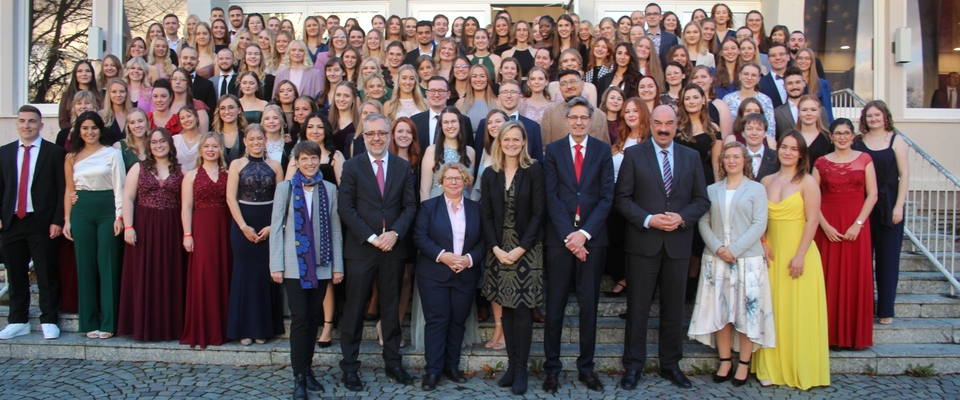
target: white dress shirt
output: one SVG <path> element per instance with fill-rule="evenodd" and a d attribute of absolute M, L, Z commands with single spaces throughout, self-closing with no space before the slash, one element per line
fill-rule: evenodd
<path fill-rule="evenodd" d="M 785 87 L 785 81 L 782 75 L 778 74 L 774 72 L 771 72 L 772 76 L 773 76 L 775 85 L 780 96 L 781 101 L 784 102 L 788 100 L 788 99 Z"/>
<path fill-rule="evenodd" d="M 756 178 L 759 171 L 759 168 L 761 164 L 763 155 L 765 147 L 761 145 L 760 149 L 756 152 L 751 151 L 748 147 L 748 157 L 750 157 L 752 164 L 753 173 Z M 759 155 L 759 157 L 755 157 L 754 155 Z"/>
<path fill-rule="evenodd" d="M 382 166 L 384 178 L 384 183 L 386 183 L 388 168 L 388 161 L 389 153 L 385 151 L 382 161 Z M 373 172 L 376 177 L 377 170 L 382 167 L 377 165 L 376 158 L 368 152 L 367 153 Z M 371 243 L 378 237 L 374 234 L 368 237 L 367 241 Z"/>
<path fill-rule="evenodd" d="M 577 150 L 573 147 L 577 144 L 572 135 L 568 135 L 569 144 L 572 158 L 571 161 L 575 161 Z M 579 143 L 582 147 L 580 151 L 583 157 L 585 161 L 587 143 L 589 140 L 589 134 Z M 592 235 L 583 229 L 577 230 L 582 233 L 588 240 L 592 240 Z"/>
<path fill-rule="evenodd" d="M 675 170 L 674 155 L 674 143 L 672 140 L 668 148 L 664 149 L 655 144 L 653 146 L 658 163 L 658 167 L 661 173 L 661 177 L 663 178 L 664 170 L 663 166 L 665 157 L 668 159 L 672 174 Z M 648 215 L 645 219 L 643 224 L 644 228 L 650 229 L 649 223 L 653 215 Z M 665 156 L 661 151 L 666 149 L 667 153 Z"/>
<path fill-rule="evenodd" d="M 22 167 L 25 150 L 22 146 L 27 145 L 34 146 L 30 149 L 29 172 L 27 184 L 27 198 L 26 213 L 34 212 L 34 209 L 32 195 L 32 185 L 34 180 L 34 176 L 36 172 L 36 165 L 40 146 L 43 141 L 39 136 L 33 143 L 28 144 L 23 142 L 22 140 L 18 141 L 18 147 L 16 163 L 18 181 L 16 182 L 18 189 L 20 184 L 19 179 L 22 173 Z M 19 206 L 15 198 L 14 210 L 17 210 Z M 17 198 L 19 198 L 19 192 Z"/>

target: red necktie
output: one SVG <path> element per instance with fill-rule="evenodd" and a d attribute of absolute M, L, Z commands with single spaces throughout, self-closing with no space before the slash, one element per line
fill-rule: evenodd
<path fill-rule="evenodd" d="M 574 163 L 576 179 L 578 184 L 580 183 L 581 174 L 584 160 L 583 155 L 581 151 L 583 147 L 580 143 L 573 145 L 576 152 L 574 159 Z M 580 214 L 580 208 L 578 203 L 576 211 L 576 222 L 575 226 L 579 226 Z"/>
<path fill-rule="evenodd" d="M 27 207 L 28 185 L 30 174 L 29 168 L 30 166 L 30 152 L 34 145 L 20 145 L 24 150 L 21 168 L 18 192 L 16 216 L 21 219 L 24 219 L 27 213 Z"/>

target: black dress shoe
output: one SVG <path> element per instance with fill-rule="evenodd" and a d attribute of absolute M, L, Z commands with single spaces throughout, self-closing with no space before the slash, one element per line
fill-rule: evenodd
<path fill-rule="evenodd" d="M 440 376 L 435 374 L 424 374 L 422 380 L 422 389 L 428 391 L 436 389 L 436 387 L 440 380 Z"/>
<path fill-rule="evenodd" d="M 590 373 L 581 373 L 577 376 L 579 381 L 585 383 L 587 388 L 591 390 L 601 392 L 604 390 L 602 382 L 599 379 L 595 371 Z"/>
<path fill-rule="evenodd" d="M 305 386 L 308 391 L 315 392 L 321 392 L 326 391 L 322 385 L 316 378 L 312 370 L 308 370 L 306 374 Z"/>
<path fill-rule="evenodd" d="M 500 387 L 510 387 L 514 384 L 515 374 L 513 366 L 510 366 L 503 374 L 497 384 Z"/>
<path fill-rule="evenodd" d="M 443 376 L 454 382 L 459 383 L 467 383 L 467 378 L 458 370 L 452 369 L 443 371 Z"/>
<path fill-rule="evenodd" d="M 548 394 L 555 394 L 560 386 L 558 382 L 558 378 L 557 374 L 547 374 L 544 380 L 542 387 L 543 391 Z"/>
<path fill-rule="evenodd" d="M 637 386 L 638 383 L 641 378 L 641 372 L 637 370 L 627 370 L 621 379 L 620 384 L 620 388 L 626 390 L 634 390 Z"/>
<path fill-rule="evenodd" d="M 387 377 L 396 382 L 405 385 L 411 385 L 414 380 L 403 368 L 398 366 L 399 367 L 387 368 L 385 370 Z"/>
<path fill-rule="evenodd" d="M 295 387 L 293 395 L 293 400 L 307 400 L 308 398 L 306 387 L 306 380 L 305 375 L 302 374 L 295 376 Z"/>
<path fill-rule="evenodd" d="M 658 374 L 663 378 L 668 380 L 678 387 L 686 389 L 692 388 L 692 384 L 686 376 L 678 369 L 671 369 L 667 370 L 661 369 Z"/>
<path fill-rule="evenodd" d="M 351 391 L 363 391 L 363 385 L 356 370 L 351 372 L 344 372 L 342 380 L 345 388 Z"/>

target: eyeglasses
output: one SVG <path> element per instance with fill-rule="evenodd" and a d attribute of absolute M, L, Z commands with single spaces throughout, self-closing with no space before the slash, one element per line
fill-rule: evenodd
<path fill-rule="evenodd" d="M 829 135 L 842 138 L 844 137 L 848 137 L 856 135 L 852 132 L 848 131 L 835 131 L 837 132 L 833 132 Z"/>
<path fill-rule="evenodd" d="M 455 177 L 450 176 L 446 177 L 443 177 L 443 181 L 449 183 L 458 183 L 464 181 L 463 177 Z"/>
<path fill-rule="evenodd" d="M 578 80 L 574 81 L 561 81 L 559 84 L 559 86 L 564 88 L 576 85 L 582 82 Z"/>
<path fill-rule="evenodd" d="M 520 92 L 515 90 L 501 90 L 499 93 L 502 95 L 511 96 L 515 96 L 520 94 Z"/>
<path fill-rule="evenodd" d="M 345 34 L 341 34 L 339 35 L 334 35 L 333 38 L 336 39 L 345 39 L 347 36 Z"/>
<path fill-rule="evenodd" d="M 468 64 L 456 64 L 452 66 L 457 69 L 462 69 L 469 68 L 470 65 Z"/>
<path fill-rule="evenodd" d="M 591 118 L 592 117 L 586 116 L 566 116 L 566 119 L 573 122 L 589 122 Z"/>
<path fill-rule="evenodd" d="M 375 137 L 373 136 L 380 137 L 387 137 L 390 133 L 386 131 L 366 131 L 368 132 L 363 132 L 363 135 L 367 137 Z"/>
<path fill-rule="evenodd" d="M 425 91 L 427 95 L 441 95 L 448 92 L 446 91 L 448 90 L 436 89 L 428 89 Z"/>

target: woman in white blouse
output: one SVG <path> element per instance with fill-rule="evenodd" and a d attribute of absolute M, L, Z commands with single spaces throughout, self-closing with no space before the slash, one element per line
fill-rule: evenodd
<path fill-rule="evenodd" d="M 102 119 L 96 112 L 88 111 L 81 114 L 76 120 L 74 130 L 80 136 L 72 142 L 65 163 L 66 186 L 64 208 L 65 222 L 63 232 L 66 238 L 74 242 L 77 263 L 79 296 L 79 330 L 87 333 L 87 337 L 105 339 L 112 337 L 116 332 L 119 307 L 120 257 L 121 242 L 118 236 L 124 229 L 122 214 L 123 184 L 125 179 L 125 168 L 120 151 L 112 146 Z"/>

